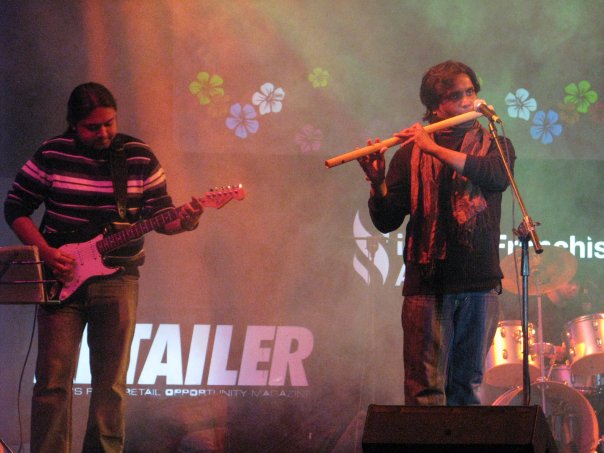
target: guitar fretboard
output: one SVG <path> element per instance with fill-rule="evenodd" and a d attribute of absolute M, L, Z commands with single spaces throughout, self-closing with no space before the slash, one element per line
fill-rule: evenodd
<path fill-rule="evenodd" d="M 116 249 L 126 244 L 131 240 L 139 238 L 145 234 L 177 219 L 184 206 L 166 210 L 156 215 L 149 219 L 139 221 L 124 229 L 108 235 L 94 244 L 101 255 Z M 241 201 L 244 197 L 245 193 L 241 185 L 232 186 L 218 190 L 212 190 L 206 193 L 203 197 L 199 199 L 199 203 L 205 208 L 209 207 L 220 208 L 234 198 Z"/>
<path fill-rule="evenodd" d="M 101 255 L 116 249 L 126 244 L 130 241 L 138 238 L 151 231 L 155 230 L 168 223 L 178 218 L 179 212 L 181 208 L 177 208 L 167 210 L 148 219 L 139 221 L 125 229 L 109 235 L 97 242 L 96 246 Z"/>

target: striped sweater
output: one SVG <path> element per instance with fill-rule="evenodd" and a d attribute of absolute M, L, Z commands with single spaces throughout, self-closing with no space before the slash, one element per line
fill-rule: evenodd
<path fill-rule="evenodd" d="M 110 150 L 97 151 L 83 148 L 73 134 L 67 133 L 44 142 L 34 155 L 19 171 L 4 203 L 4 213 L 7 222 L 10 226 L 17 217 L 29 216 L 44 202 L 45 212 L 42 222 L 43 233 L 70 232 L 99 227 L 111 222 L 120 220 L 113 189 L 109 159 Z M 128 187 L 127 213 L 129 222 L 147 218 L 161 210 L 174 206 L 167 192 L 165 173 L 148 145 L 130 136 L 119 134 L 115 137 L 123 143 L 127 161 Z"/>

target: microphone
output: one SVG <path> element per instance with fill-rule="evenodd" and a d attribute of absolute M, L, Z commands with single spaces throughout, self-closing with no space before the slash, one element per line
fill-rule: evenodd
<path fill-rule="evenodd" d="M 477 99 L 474 103 L 474 110 L 481 113 L 492 122 L 502 123 L 502 121 L 496 113 L 493 108 L 487 105 L 486 101 L 481 99 Z"/>

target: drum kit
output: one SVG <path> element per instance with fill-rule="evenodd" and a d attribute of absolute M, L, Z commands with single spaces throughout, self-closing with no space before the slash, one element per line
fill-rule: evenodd
<path fill-rule="evenodd" d="M 603 448 L 596 415 L 604 414 L 604 313 L 582 316 L 565 323 L 562 334 L 565 340 L 565 361 L 561 364 L 560 353 L 556 354 L 556 345 L 543 341 L 543 331 L 541 301 L 542 295 L 560 288 L 571 281 L 577 270 L 577 259 L 562 247 L 548 247 L 543 254 L 530 253 L 531 273 L 529 280 L 529 296 L 536 296 L 537 308 L 537 326 L 529 324 L 529 365 L 531 405 L 541 405 L 560 453 L 592 453 Z M 504 320 L 499 322 L 493 342 L 486 359 L 485 381 L 489 386 L 505 389 L 494 401 L 492 405 L 523 405 L 523 356 L 522 325 L 520 320 Z M 502 259 L 501 266 L 505 277 L 502 283 L 504 290 L 521 295 L 521 287 L 514 276 L 518 274 L 519 252 Z"/>

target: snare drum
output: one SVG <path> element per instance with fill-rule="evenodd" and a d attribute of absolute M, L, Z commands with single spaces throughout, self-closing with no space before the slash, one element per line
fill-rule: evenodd
<path fill-rule="evenodd" d="M 521 320 L 505 320 L 499 322 L 497 330 L 491 347 L 487 355 L 485 367 L 486 370 L 484 379 L 487 384 L 497 387 L 511 387 L 522 385 L 523 377 L 523 342 Z M 537 357 L 533 354 L 529 354 L 529 374 L 532 381 L 539 377 L 539 367 Z M 534 330 L 533 325 L 529 323 L 529 345 L 533 344 Z"/>
<path fill-rule="evenodd" d="M 604 313 L 585 315 L 566 323 L 564 329 L 564 334 L 568 352 L 571 362 L 571 367 L 573 374 L 583 376 L 591 376 L 600 374 L 604 372 L 604 347 L 603 343 L 604 335 Z"/>
<path fill-rule="evenodd" d="M 556 364 L 549 368 L 545 368 L 550 371 L 548 371 L 548 378 L 552 381 L 558 382 L 568 386 L 574 387 L 575 381 L 574 377 L 569 366 Z"/>
<path fill-rule="evenodd" d="M 597 448 L 599 437 L 599 430 L 596 415 L 588 400 L 580 393 L 567 385 L 557 382 L 545 381 L 531 384 L 531 403 L 542 407 L 547 421 L 560 453 L 593 453 Z M 494 401 L 493 406 L 523 406 L 523 395 L 522 388 L 516 388 L 508 391 Z"/>

